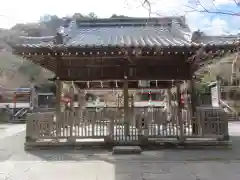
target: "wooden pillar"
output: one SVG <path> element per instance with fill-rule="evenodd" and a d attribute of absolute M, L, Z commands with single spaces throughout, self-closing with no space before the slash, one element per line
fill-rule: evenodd
<path fill-rule="evenodd" d="M 70 129 L 70 136 L 69 140 L 72 141 L 73 141 L 73 131 L 74 117 L 75 119 L 74 115 L 75 115 L 73 110 L 74 96 L 74 88 L 73 83 L 70 87 L 70 106 L 69 108 L 71 112 L 70 113 L 70 118 L 69 116 L 70 123 L 69 121 Z"/>
<path fill-rule="evenodd" d="M 85 105 L 85 97 L 83 93 L 84 93 L 83 90 L 82 91 L 79 87 L 78 89 L 78 93 L 77 91 L 78 95 L 78 104 L 79 112 L 81 112 Z"/>
<path fill-rule="evenodd" d="M 70 87 L 69 91 L 70 95 L 70 109 L 73 110 L 74 104 L 74 91 L 75 93 L 74 89 L 74 85 L 72 84 Z"/>
<path fill-rule="evenodd" d="M 78 110 L 77 114 L 78 114 L 77 122 L 79 123 L 85 118 L 84 115 L 84 110 L 86 105 L 85 98 L 84 90 L 83 90 L 79 88 L 78 87 L 78 92 L 77 90 L 78 96 Z"/>
<path fill-rule="evenodd" d="M 56 78 L 55 82 L 56 86 L 56 103 L 55 101 L 56 107 L 56 114 L 55 116 L 56 120 L 55 118 L 56 128 L 56 138 L 57 140 L 59 135 L 60 137 L 61 133 L 61 128 L 62 128 L 60 124 L 61 124 L 61 102 L 62 88 L 62 84 L 59 76 L 61 73 L 61 56 L 59 55 L 57 55 L 55 60 L 56 62 L 56 72 L 57 70 L 56 74 Z"/>
<path fill-rule="evenodd" d="M 196 87 L 195 86 L 195 82 L 193 79 L 189 81 L 190 85 L 191 99 L 191 105 L 193 114 L 197 113 L 196 112 L 197 100 Z"/>
<path fill-rule="evenodd" d="M 197 122 L 196 124 L 197 120 L 196 108 L 197 104 L 197 97 L 196 92 L 195 83 L 194 79 L 191 79 L 189 82 L 189 88 L 191 95 L 191 105 L 190 105 L 191 107 L 192 117 L 194 117 L 195 119 L 192 118 L 192 122 L 191 120 L 192 124 L 191 124 L 192 126 L 192 133 L 193 135 L 197 135 L 198 133 L 198 127 L 199 129 Z"/>
<path fill-rule="evenodd" d="M 123 77 L 125 78 L 123 88 L 124 104 L 124 135 L 127 136 L 129 135 L 129 104 L 128 89 L 128 83 L 127 76 Z"/>
<path fill-rule="evenodd" d="M 167 109 L 168 113 L 170 113 L 172 117 L 172 97 L 171 90 L 169 87 L 167 90 L 167 99 L 168 109 L 167 107 L 168 111 Z"/>
<path fill-rule="evenodd" d="M 56 81 L 56 122 L 59 122 L 61 117 L 60 118 L 61 110 L 61 95 L 62 87 L 61 82 L 59 78 L 57 78 Z"/>
<path fill-rule="evenodd" d="M 182 114 L 181 99 L 181 95 L 180 86 L 180 82 L 178 82 L 176 86 L 177 86 L 176 89 L 177 89 L 176 94 L 177 94 L 178 110 L 177 109 L 178 122 L 180 129 L 180 133 L 179 140 L 182 141 L 184 140 L 184 131 L 183 126 L 184 128 L 184 123 L 182 118 Z"/>
<path fill-rule="evenodd" d="M 187 86 L 187 91 L 185 95 L 186 99 L 185 97 L 185 101 L 187 105 L 187 109 L 189 112 L 189 117 L 188 121 L 189 119 L 188 124 L 189 122 L 189 120 L 191 124 L 193 119 L 193 115 L 191 103 L 190 101 L 192 100 L 188 97 L 191 97 L 189 96 L 191 93 L 191 81 L 187 80 L 189 81 L 185 81 L 185 82 Z"/>
<path fill-rule="evenodd" d="M 76 93 L 77 93 L 77 97 L 76 99 L 77 103 L 77 107 L 75 109 L 77 116 L 75 120 L 76 125 L 77 124 L 81 124 L 80 123 L 84 117 L 83 116 L 83 104 L 84 100 L 83 91 L 79 88 L 77 88 Z"/>

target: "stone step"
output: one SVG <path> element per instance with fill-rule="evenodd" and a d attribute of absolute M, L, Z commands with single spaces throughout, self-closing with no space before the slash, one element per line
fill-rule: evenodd
<path fill-rule="evenodd" d="M 123 154 L 141 154 L 142 150 L 140 146 L 114 146 L 112 150 L 112 154 L 120 154 L 118 155 Z"/>

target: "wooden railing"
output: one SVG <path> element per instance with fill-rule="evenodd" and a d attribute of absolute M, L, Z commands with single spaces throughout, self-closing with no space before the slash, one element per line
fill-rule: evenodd
<path fill-rule="evenodd" d="M 191 117 L 189 111 L 185 110 L 182 110 L 181 115 L 182 118 L 178 118 L 177 109 L 173 108 L 170 115 L 161 108 L 131 108 L 127 123 L 124 117 L 123 108 L 104 108 L 100 109 L 94 108 L 89 108 L 82 111 L 72 110 L 74 111 L 65 111 L 61 113 L 61 118 L 59 121 L 55 121 L 53 112 L 33 113 L 28 116 L 27 125 L 27 140 L 35 141 L 43 139 L 71 139 L 75 141 L 77 139 L 95 139 L 104 138 L 115 142 L 124 141 L 138 142 L 142 136 L 149 138 L 178 138 L 180 137 L 184 139 L 193 137 L 196 138 L 213 138 L 222 139 L 228 135 L 228 126 L 226 114 L 221 109 L 211 108 L 206 108 L 198 107 L 195 119 Z M 195 132 L 193 132 L 193 126 L 195 126 Z"/>

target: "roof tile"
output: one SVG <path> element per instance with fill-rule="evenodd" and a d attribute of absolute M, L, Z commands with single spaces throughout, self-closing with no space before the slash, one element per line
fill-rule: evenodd
<path fill-rule="evenodd" d="M 55 36 L 51 36 L 39 37 L 33 37 L 21 36 L 17 39 L 17 43 L 24 46 L 25 45 L 41 46 L 46 46 L 53 45 L 55 38 Z"/>
<path fill-rule="evenodd" d="M 57 44 L 56 36 L 37 37 L 20 37 L 17 45 L 28 47 L 46 47 L 65 46 L 63 47 L 72 46 L 80 47 L 103 46 L 123 46 L 138 47 L 155 46 L 159 47 L 176 46 L 189 46 L 193 43 L 197 44 L 212 45 L 219 45 L 232 44 L 239 40 L 238 35 L 222 36 L 207 36 L 198 32 L 191 33 L 191 32 L 183 17 L 167 17 L 163 18 L 141 18 L 105 19 L 83 20 L 77 20 L 70 22 L 68 26 L 59 28 L 58 33 L 63 38 L 62 44 Z"/>
<path fill-rule="evenodd" d="M 76 32 L 72 36 L 66 43 L 66 45 L 70 46 L 83 46 L 87 45 L 91 46 L 95 45 L 110 46 L 168 46 L 178 46 L 189 45 L 189 41 L 185 38 L 179 33 L 174 33 L 167 29 L 162 29 L 164 28 L 154 26 L 132 27 L 109 27 L 87 28 L 81 28 Z"/>
<path fill-rule="evenodd" d="M 206 45 L 220 45 L 233 44 L 237 42 L 238 40 L 239 42 L 239 37 L 237 35 L 233 35 L 219 36 L 211 36 L 204 35 L 200 36 L 200 37 L 196 39 L 196 42 Z"/>
<path fill-rule="evenodd" d="M 143 18 L 128 19 L 116 20 L 108 20 L 104 21 L 100 19 L 93 22 L 88 23 L 84 21 L 83 22 L 79 21 L 78 24 L 72 23 L 70 27 L 71 31 L 67 30 L 69 33 L 69 38 L 65 43 L 69 46 L 91 46 L 95 45 L 110 46 L 181 46 L 190 44 L 191 33 L 187 25 L 183 24 L 178 20 L 171 19 L 155 18 L 151 19 Z"/>

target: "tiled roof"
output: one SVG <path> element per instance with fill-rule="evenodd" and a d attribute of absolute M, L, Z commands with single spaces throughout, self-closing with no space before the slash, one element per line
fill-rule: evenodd
<path fill-rule="evenodd" d="M 239 42 L 239 36 L 237 35 L 232 35 L 218 36 L 214 36 L 202 35 L 197 38 L 196 38 L 195 42 L 198 43 L 205 45 L 220 45 L 233 44 L 237 42 L 238 40 Z"/>
<path fill-rule="evenodd" d="M 61 45 L 68 46 L 134 46 L 142 47 L 147 46 L 179 46 L 190 45 L 191 39 L 191 33 L 188 27 L 185 23 L 185 20 L 181 17 L 169 17 L 165 18 L 138 18 L 116 19 L 103 19 L 79 21 L 72 21 L 68 28 L 60 28 L 61 34 L 63 34 L 63 44 Z M 54 37 L 44 37 L 42 38 L 26 38 L 26 40 L 22 39 L 19 44 L 23 45 L 32 46 L 52 46 L 54 43 L 52 39 Z"/>
<path fill-rule="evenodd" d="M 111 47 L 119 46 L 130 47 L 147 47 L 155 46 L 159 47 L 174 46 L 190 46 L 191 44 L 212 45 L 218 45 L 233 44 L 239 40 L 238 35 L 222 36 L 208 36 L 198 31 L 191 33 L 191 32 L 183 17 L 166 17 L 162 18 L 134 18 L 112 19 L 111 18 L 105 19 L 82 20 L 68 21 L 69 25 L 62 27 L 58 29 L 58 39 L 56 36 L 38 37 L 20 37 L 17 45 L 31 47 L 53 47 L 57 44 L 60 46 L 69 47 L 67 46 L 80 47 L 102 46 Z"/>
<path fill-rule="evenodd" d="M 25 46 L 31 45 L 32 46 L 52 46 L 54 44 L 55 36 L 51 36 L 39 37 L 32 37 L 21 36 L 17 39 L 17 43 L 20 45 Z"/>
<path fill-rule="evenodd" d="M 91 29 L 93 28 L 80 28 L 79 31 L 66 42 L 66 46 L 86 46 L 84 45 L 93 46 L 93 45 L 100 46 L 157 46 L 167 46 L 171 45 L 174 46 L 178 46 L 189 45 L 190 42 L 179 32 L 172 32 L 170 30 L 155 26 L 131 27 L 125 26 L 127 27 L 102 27 Z"/>
<path fill-rule="evenodd" d="M 168 18 L 170 19 L 158 18 L 149 19 L 143 18 L 137 18 L 133 19 L 125 19 L 122 22 L 121 19 L 113 20 L 107 20 L 102 22 L 101 20 L 97 20 L 93 22 L 82 22 L 74 23 L 70 25 L 69 29 L 71 29 L 68 34 L 69 35 L 68 40 L 64 42 L 68 46 L 94 46 L 92 45 L 101 46 L 181 46 L 190 44 L 191 33 L 189 29 L 180 18 Z"/>

